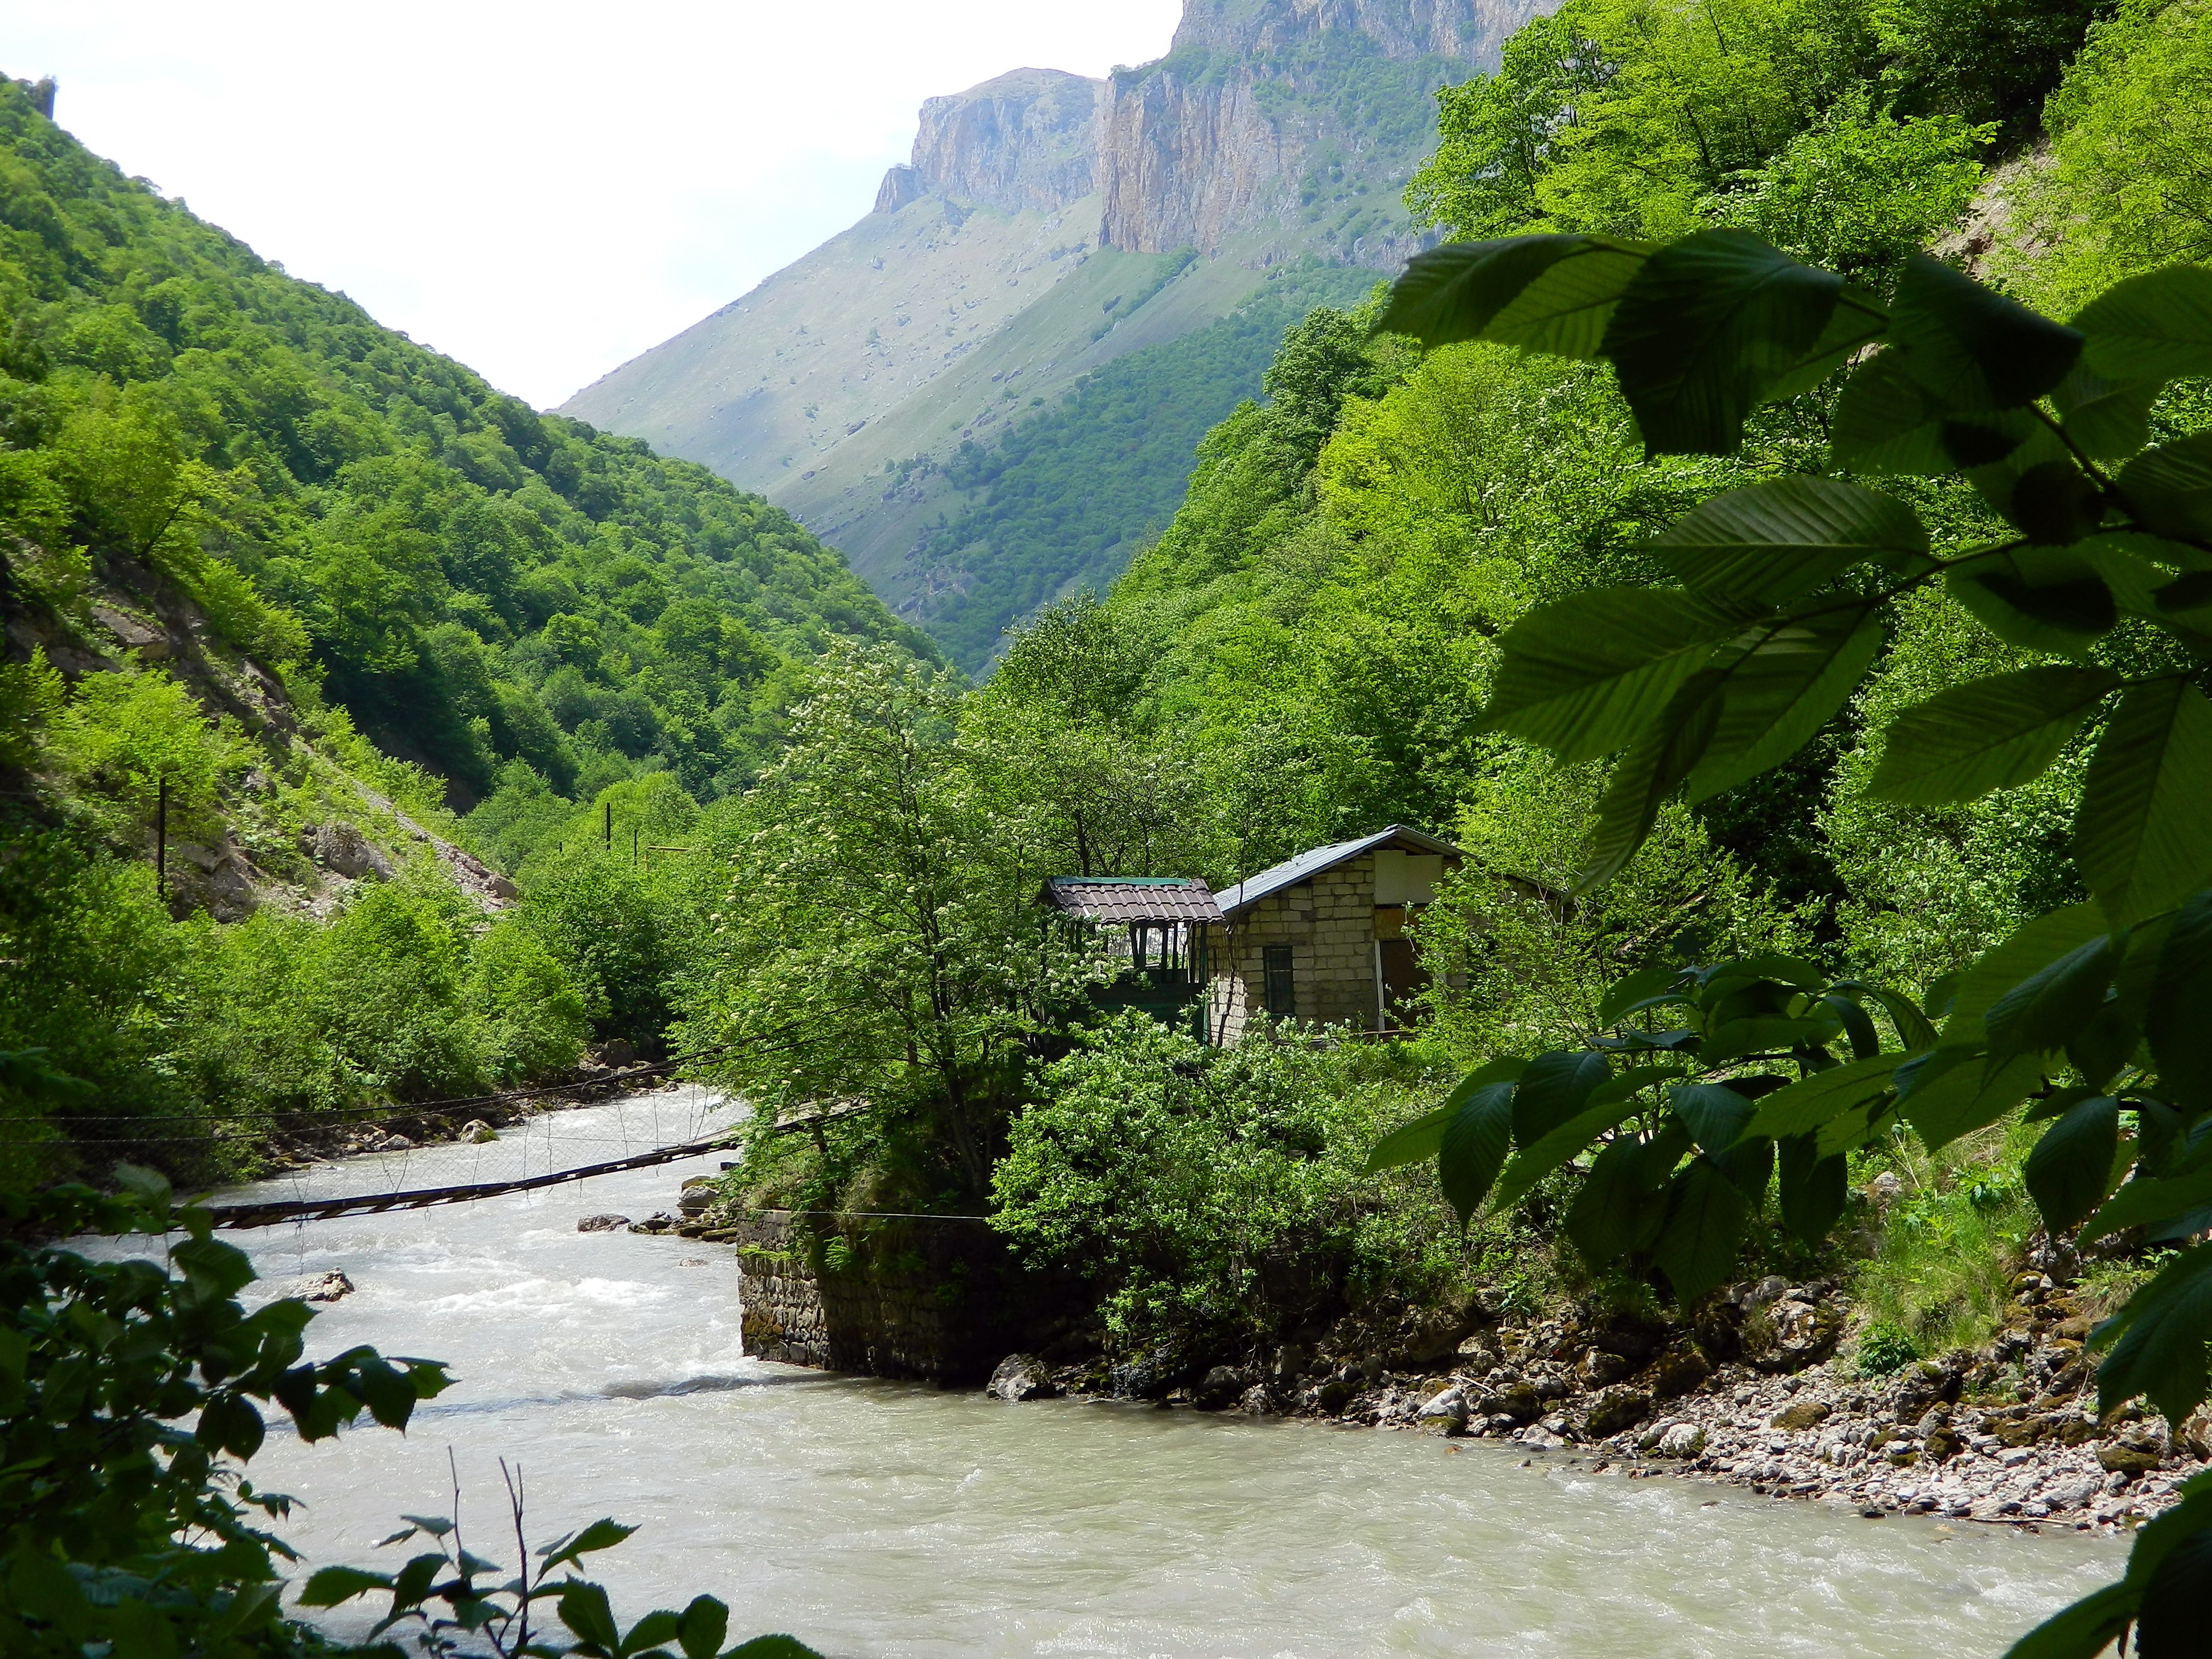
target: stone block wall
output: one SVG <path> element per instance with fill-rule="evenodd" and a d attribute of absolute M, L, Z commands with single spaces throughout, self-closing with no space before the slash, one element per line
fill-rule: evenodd
<path fill-rule="evenodd" d="M 745 1351 L 755 1357 L 830 1370 L 956 1383 L 981 1381 L 1020 1339 L 1024 1301 L 1002 1246 L 986 1224 L 967 1220 L 829 1219 L 768 1211 L 745 1218 L 728 1230 L 739 1251 L 741 1323 Z"/>
<path fill-rule="evenodd" d="M 1225 933 L 1216 929 L 1210 1015 L 1217 1042 L 1235 1043 L 1250 1018 L 1266 1007 L 1264 952 L 1267 945 L 1291 945 L 1297 1018 L 1313 1024 L 1346 1024 L 1370 1030 L 1377 1024 L 1374 856 L 1370 853 L 1268 896 L 1233 919 Z"/>

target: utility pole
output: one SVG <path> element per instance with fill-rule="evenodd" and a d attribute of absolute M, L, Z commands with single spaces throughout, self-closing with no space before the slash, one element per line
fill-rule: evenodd
<path fill-rule="evenodd" d="M 611 801 L 603 803 L 603 844 L 611 851 Z"/>
<path fill-rule="evenodd" d="M 166 898 L 166 832 L 168 798 L 167 779 L 165 772 L 157 780 L 156 830 L 156 862 L 159 889 Z"/>
<path fill-rule="evenodd" d="M 640 830 L 634 825 L 632 835 L 632 864 L 634 870 L 637 867 L 639 861 L 639 845 Z"/>

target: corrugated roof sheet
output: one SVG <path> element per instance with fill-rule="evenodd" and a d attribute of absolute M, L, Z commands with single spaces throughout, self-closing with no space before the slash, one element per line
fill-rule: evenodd
<path fill-rule="evenodd" d="M 1107 923 L 1186 921 L 1218 924 L 1224 918 L 1207 884 L 1201 880 L 1177 878 L 1062 878 L 1048 879 L 1040 900 L 1064 913 Z"/>
<path fill-rule="evenodd" d="M 1372 849 L 1397 844 L 1427 854 L 1465 857 L 1462 848 L 1418 830 L 1395 825 L 1368 836 L 1310 849 L 1214 895 L 1224 916 L 1231 915 L 1271 895 Z"/>

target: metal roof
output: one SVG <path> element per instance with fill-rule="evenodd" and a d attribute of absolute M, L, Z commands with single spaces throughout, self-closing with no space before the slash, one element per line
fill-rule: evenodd
<path fill-rule="evenodd" d="M 1207 884 L 1202 880 L 1182 878 L 1060 877 L 1048 879 L 1039 900 L 1062 912 L 1103 923 L 1172 922 L 1219 923 L 1224 918 Z"/>
<path fill-rule="evenodd" d="M 1395 846 L 1424 854 L 1465 857 L 1463 851 L 1450 843 L 1415 830 L 1396 825 L 1367 836 L 1310 849 L 1214 895 L 1224 916 L 1231 915 L 1267 896 L 1371 850 Z"/>

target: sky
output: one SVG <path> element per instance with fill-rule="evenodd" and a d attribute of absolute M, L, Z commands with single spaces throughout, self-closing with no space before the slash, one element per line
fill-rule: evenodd
<path fill-rule="evenodd" d="M 867 212 L 885 167 L 908 156 L 919 103 L 1024 65 L 1097 75 L 1165 53 L 1182 0 L 1073 5 L 1060 0 L 640 0 L 585 5 L 562 0 L 0 0 L 0 73 L 58 79 L 58 121 L 81 141 L 302 277 L 347 293 L 386 325 L 470 365 L 501 388 L 545 408 L 750 288 Z"/>

